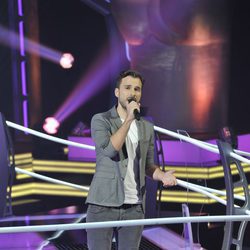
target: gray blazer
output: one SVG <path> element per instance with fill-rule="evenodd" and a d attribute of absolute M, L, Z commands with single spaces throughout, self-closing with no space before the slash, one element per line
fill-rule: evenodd
<path fill-rule="evenodd" d="M 125 144 L 119 152 L 115 150 L 110 140 L 110 136 L 116 132 L 122 124 L 120 117 L 119 117 L 115 107 L 106 112 L 94 115 L 91 122 L 91 134 L 96 146 L 96 170 L 91 184 L 86 203 L 107 206 L 117 207 L 122 205 L 125 197 L 124 192 L 124 186 L 123 182 L 126 174 L 128 159 Z M 145 174 L 146 168 L 154 164 L 154 134 L 153 125 L 141 117 L 140 121 L 136 121 L 138 127 L 139 145 L 139 171 L 140 181 L 139 185 L 140 189 L 139 192 L 143 199 L 143 206 L 145 206 Z"/>

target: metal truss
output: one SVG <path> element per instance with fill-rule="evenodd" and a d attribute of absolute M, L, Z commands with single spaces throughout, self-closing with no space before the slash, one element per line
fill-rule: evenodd
<path fill-rule="evenodd" d="M 230 144 L 218 140 L 217 143 L 220 153 L 222 163 L 224 171 L 224 175 L 226 190 L 226 199 L 227 203 L 226 208 L 226 215 L 246 215 L 246 210 L 250 210 L 250 197 L 247 179 L 240 162 L 229 155 L 233 150 Z M 229 221 L 225 223 L 224 234 L 222 249 L 225 250 L 231 249 L 235 244 L 237 250 L 242 249 L 242 247 L 245 231 L 247 225 L 247 221 L 242 221 L 237 228 L 234 221 Z M 239 205 L 240 206 L 235 206 L 234 193 L 234 188 L 242 188 L 244 193 L 244 197 L 245 199 L 244 203 Z M 236 176 L 232 176 L 231 167 L 232 163 L 236 165 L 237 172 L 237 180 L 234 180 Z"/>

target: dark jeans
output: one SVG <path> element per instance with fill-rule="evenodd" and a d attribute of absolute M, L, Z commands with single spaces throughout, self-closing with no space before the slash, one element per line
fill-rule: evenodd
<path fill-rule="evenodd" d="M 111 250 L 112 239 L 114 231 L 118 238 L 118 250 L 135 250 L 139 248 L 143 226 L 129 226 L 131 227 L 109 228 L 91 229 L 87 229 L 87 238 L 88 246 L 89 250 Z M 106 207 L 89 204 L 88 208 L 86 221 L 89 222 L 114 221 L 115 220 L 124 220 L 143 219 L 144 215 L 141 204 L 135 205 L 124 205 L 118 208 L 114 207 Z"/>

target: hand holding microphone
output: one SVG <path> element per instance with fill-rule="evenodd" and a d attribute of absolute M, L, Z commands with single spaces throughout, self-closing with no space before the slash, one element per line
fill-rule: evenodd
<path fill-rule="evenodd" d="M 137 109 L 135 109 L 133 110 L 134 118 L 139 121 L 140 119 L 140 111 Z M 133 101 L 137 102 L 135 101 L 137 100 L 133 97 L 129 97 L 128 100 L 129 104 L 130 103 Z"/>

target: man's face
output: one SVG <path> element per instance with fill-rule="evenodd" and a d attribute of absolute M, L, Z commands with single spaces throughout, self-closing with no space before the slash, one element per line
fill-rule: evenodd
<path fill-rule="evenodd" d="M 142 83 L 140 79 L 139 78 L 135 78 L 131 76 L 127 76 L 121 80 L 120 87 L 115 89 L 115 95 L 118 99 L 118 104 L 119 104 L 125 109 L 126 109 L 126 105 L 129 98 L 130 99 L 132 97 L 135 99 L 137 103 L 139 103 L 141 98 L 142 90 Z"/>

